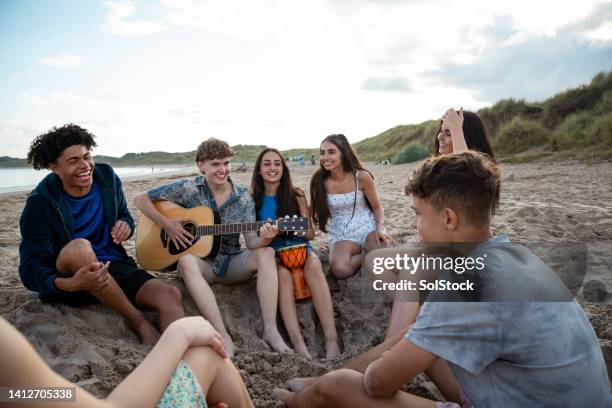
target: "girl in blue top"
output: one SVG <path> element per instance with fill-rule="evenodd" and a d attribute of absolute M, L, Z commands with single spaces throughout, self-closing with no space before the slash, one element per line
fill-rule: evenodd
<path fill-rule="evenodd" d="M 252 181 L 252 191 L 255 203 L 258 220 L 278 219 L 287 215 L 291 216 L 295 215 L 308 216 L 308 205 L 303 191 L 293 186 L 288 168 L 283 157 L 278 150 L 271 148 L 266 148 L 259 154 L 254 167 Z M 333 358 L 340 354 L 337 338 L 337 334 L 333 314 L 333 307 L 329 288 L 323 272 L 321 263 L 308 241 L 314 238 L 314 230 L 310 229 L 301 236 L 288 233 L 278 233 L 277 227 L 267 223 L 265 227 L 277 233 L 270 246 L 276 250 L 289 246 L 301 244 L 306 244 L 308 248 L 308 254 L 304 269 L 304 278 L 310 289 L 314 305 L 322 325 L 325 338 L 326 358 Z M 296 353 L 306 358 L 311 358 L 299 328 L 293 289 L 293 281 L 290 271 L 281 265 L 277 263 L 279 283 L 279 307 L 283 321 Z"/>

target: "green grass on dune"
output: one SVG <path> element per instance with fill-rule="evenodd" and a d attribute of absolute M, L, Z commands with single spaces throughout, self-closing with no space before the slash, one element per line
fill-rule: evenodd
<path fill-rule="evenodd" d="M 541 102 L 528 102 L 523 100 L 505 99 L 477 111 L 489 130 L 496 154 L 508 162 L 522 162 L 543 159 L 611 160 L 612 152 L 612 71 L 597 74 L 589 83 L 557 94 Z M 400 125 L 358 142 L 353 145 L 362 161 L 391 160 L 396 163 L 420 160 L 430 151 L 439 121 L 429 120 L 418 124 Z M 157 152 L 129 153 L 121 157 L 95 156 L 95 160 L 123 166 L 136 165 L 194 163 L 195 151 L 176 153 Z M 265 145 L 235 145 L 235 162 L 253 162 Z M 297 148 L 281 151 L 287 157 L 304 154 L 307 161 L 313 153 L 318 159 L 318 148 Z M 25 159 L 17 159 L 5 156 L 0 158 L 0 167 L 12 167 L 27 166 Z"/>

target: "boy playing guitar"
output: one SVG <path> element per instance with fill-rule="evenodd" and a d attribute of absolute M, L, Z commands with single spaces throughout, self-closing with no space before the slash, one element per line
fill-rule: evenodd
<path fill-rule="evenodd" d="M 267 247 L 278 231 L 277 227 L 267 223 L 259 229 L 259 236 L 256 232 L 244 233 L 247 250 L 240 249 L 239 233 L 224 235 L 218 255 L 212 259 L 202 259 L 189 253 L 179 258 L 177 268 L 184 281 L 190 295 L 201 314 L 220 332 L 229 355 L 233 357 L 235 346 L 223 323 L 218 305 L 210 285 L 214 283 L 234 284 L 249 280 L 257 272 L 257 292 L 264 325 L 263 338 L 275 351 L 282 352 L 291 350 L 280 336 L 276 323 L 278 296 L 278 280 L 274 249 Z M 231 156 L 235 153 L 226 142 L 211 138 L 201 143 L 197 150 L 196 163 L 202 175 L 191 179 L 183 179 L 161 186 L 139 195 L 134 200 L 134 204 L 149 218 L 163 229 L 172 243 L 178 247 L 186 247 L 191 245 L 194 236 L 184 228 L 180 219 L 173 219 L 166 216 L 156 208 L 154 201 L 166 200 L 187 208 L 206 206 L 220 213 L 222 224 L 245 223 L 256 222 L 255 205 L 247 188 L 233 183 L 229 176 Z"/>

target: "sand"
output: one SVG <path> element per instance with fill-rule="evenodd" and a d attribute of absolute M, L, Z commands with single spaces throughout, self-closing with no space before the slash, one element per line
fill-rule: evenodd
<path fill-rule="evenodd" d="M 500 208 L 493 225 L 494 233 L 507 233 L 510 239 L 525 242 L 552 265 L 562 266 L 575 262 L 576 254 L 569 250 L 560 250 L 559 246 L 566 242 L 581 243 L 587 248 L 588 280 L 600 280 L 612 293 L 612 163 L 538 163 L 503 166 L 504 178 Z M 141 344 L 119 315 L 99 305 L 78 308 L 40 303 L 36 295 L 23 287 L 18 275 L 19 218 L 26 198 L 25 192 L 0 197 L 0 220 L 3 226 L 0 236 L 0 313 L 25 334 L 48 364 L 66 378 L 102 398 L 143 359 L 149 349 Z M 380 342 L 383 338 L 390 309 L 388 304 L 361 303 L 358 277 L 339 282 L 328 278 L 332 292 L 335 316 L 343 354 L 335 360 L 322 360 L 324 353 L 322 330 L 310 301 L 299 303 L 298 310 L 305 340 L 316 360 L 311 361 L 292 355 L 275 354 L 261 339 L 262 322 L 253 281 L 233 287 L 213 286 L 227 326 L 239 349 L 234 361 L 239 369 L 244 370 L 249 392 L 257 407 L 280 406 L 271 399 L 271 389 L 292 377 L 320 374 Z M 415 164 L 388 166 L 370 164 L 385 213 L 387 227 L 400 244 L 415 238 L 409 200 L 403 193 L 403 187 Z M 612 372 L 612 308 L 610 300 L 594 303 L 578 298 L 592 323 Z M 124 188 L 133 216 L 137 218 L 138 212 L 131 203 L 135 194 L 169 181 L 172 177 L 148 178 L 125 181 Z M 295 184 L 307 190 L 314 166 L 291 166 Z M 160 277 L 183 290 L 186 313 L 192 315 L 198 314 L 176 273 L 160 273 Z M 419 394 L 432 397 L 437 393 L 424 377 L 419 377 L 407 388 Z M 321 233 L 313 242 L 327 270 L 327 236 Z M 252 173 L 233 172 L 232 176 L 237 183 L 248 184 Z M 127 251 L 134 256 L 134 238 L 126 244 Z"/>

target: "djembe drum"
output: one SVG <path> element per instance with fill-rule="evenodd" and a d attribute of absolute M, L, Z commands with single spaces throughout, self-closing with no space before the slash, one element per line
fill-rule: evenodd
<path fill-rule="evenodd" d="M 307 248 L 305 244 L 300 244 L 278 249 L 277 254 L 281 264 L 290 270 L 293 279 L 294 287 L 294 298 L 297 300 L 301 300 L 310 298 L 311 294 L 304 277 L 304 272 L 303 268 L 305 264 L 307 256 Z"/>

